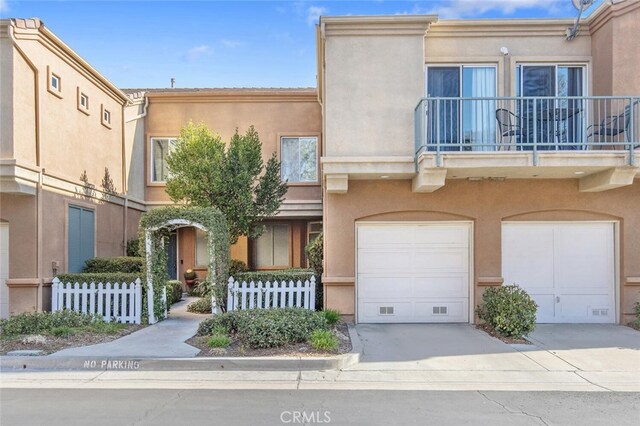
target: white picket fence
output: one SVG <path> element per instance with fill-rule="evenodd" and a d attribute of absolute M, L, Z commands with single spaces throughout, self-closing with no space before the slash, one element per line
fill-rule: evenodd
<path fill-rule="evenodd" d="M 293 280 L 285 281 L 276 281 L 263 283 L 262 281 L 255 282 L 237 281 L 231 276 L 228 281 L 227 311 L 261 308 L 263 309 L 293 307 L 302 307 L 308 309 L 315 310 L 315 296 L 316 284 L 315 277 L 313 276 L 303 282 L 299 280 L 295 282 Z"/>
<path fill-rule="evenodd" d="M 140 324 L 142 316 L 142 284 L 139 278 L 133 283 L 97 283 L 62 283 L 56 276 L 52 284 L 52 311 L 69 310 L 101 316 L 107 322 L 133 323 Z M 150 318 L 154 315 L 150 312 Z"/>

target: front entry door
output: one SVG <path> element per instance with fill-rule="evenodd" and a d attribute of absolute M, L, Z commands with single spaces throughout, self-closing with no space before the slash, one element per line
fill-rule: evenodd
<path fill-rule="evenodd" d="M 169 240 L 167 246 L 167 268 L 169 279 L 173 280 L 177 280 L 177 232 L 172 232 L 169 237 Z"/>

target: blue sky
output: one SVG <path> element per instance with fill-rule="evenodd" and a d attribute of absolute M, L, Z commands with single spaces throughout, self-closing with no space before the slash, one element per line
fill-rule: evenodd
<path fill-rule="evenodd" d="M 236 1 L 27 1 L 0 0 L 0 17 L 39 17 L 52 31 L 116 85 L 123 88 L 168 87 L 171 77 L 176 78 L 177 87 L 302 87 L 316 86 L 315 24 L 319 15 L 359 15 L 437 13 L 442 18 L 506 18 L 574 17 L 577 13 L 569 0 L 441 0 L 419 1 Z"/>

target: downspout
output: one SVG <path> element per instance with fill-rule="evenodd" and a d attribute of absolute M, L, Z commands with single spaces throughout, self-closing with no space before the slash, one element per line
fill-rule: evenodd
<path fill-rule="evenodd" d="M 126 147 L 125 116 L 125 109 L 127 102 L 121 106 L 121 154 L 122 160 L 121 164 L 122 174 L 121 178 L 122 180 L 122 194 L 124 195 L 123 214 L 123 242 L 122 244 L 123 256 L 126 256 L 127 238 L 128 201 L 127 196 L 127 186 Z"/>
<path fill-rule="evenodd" d="M 125 123 L 131 122 L 142 118 L 146 117 L 149 104 L 149 100 L 148 96 L 145 95 L 145 102 L 142 113 L 127 120 L 126 121 Z"/>
<path fill-rule="evenodd" d="M 39 169 L 38 174 L 37 192 L 36 221 L 36 230 L 37 234 L 36 243 L 37 247 L 36 252 L 36 263 L 38 286 L 36 310 L 42 310 L 43 306 L 43 299 L 42 295 L 43 285 L 43 267 L 42 263 L 43 257 L 43 249 L 42 245 L 43 235 L 43 203 L 42 199 L 43 195 L 43 177 L 44 171 L 41 167 L 40 127 L 39 106 L 39 70 L 20 47 L 15 37 L 13 25 L 8 24 L 8 33 L 13 46 L 34 73 L 34 91 L 35 149 L 36 165 Z"/>

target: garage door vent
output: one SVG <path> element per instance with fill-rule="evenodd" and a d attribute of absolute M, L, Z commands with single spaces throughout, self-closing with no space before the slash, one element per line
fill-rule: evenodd
<path fill-rule="evenodd" d="M 447 315 L 448 311 L 447 306 L 434 306 L 433 309 L 433 314 L 436 315 Z"/>
<path fill-rule="evenodd" d="M 608 309 L 592 309 L 592 316 L 608 316 Z"/>
<path fill-rule="evenodd" d="M 379 307 L 379 311 L 380 315 L 393 315 L 394 313 L 394 308 L 393 306 L 390 306 L 386 307 Z"/>

